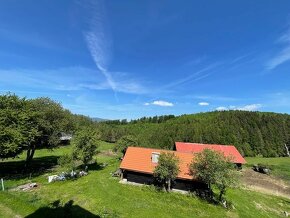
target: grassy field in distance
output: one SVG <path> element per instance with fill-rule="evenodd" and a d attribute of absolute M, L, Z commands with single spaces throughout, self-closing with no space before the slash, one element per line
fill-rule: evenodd
<path fill-rule="evenodd" d="M 269 158 L 256 157 L 247 157 L 246 159 L 247 163 L 246 166 L 251 167 L 255 164 L 264 164 L 270 167 L 272 174 L 278 177 L 286 180 L 290 182 L 290 157 Z"/>

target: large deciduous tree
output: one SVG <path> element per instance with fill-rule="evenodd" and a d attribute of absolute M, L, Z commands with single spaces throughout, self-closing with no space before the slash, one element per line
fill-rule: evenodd
<path fill-rule="evenodd" d="M 163 152 L 165 153 L 161 153 L 158 160 L 158 165 L 155 167 L 153 175 L 161 184 L 164 190 L 170 191 L 172 182 L 175 180 L 180 170 L 179 167 L 179 158 L 173 153 L 167 153 Z"/>
<path fill-rule="evenodd" d="M 70 133 L 75 129 L 71 113 L 67 110 L 63 109 L 61 105 L 48 98 L 40 98 L 29 100 L 22 98 L 10 93 L 0 96 L 0 158 L 16 157 L 16 156 L 25 150 L 27 151 L 26 167 L 33 158 L 36 149 L 41 148 L 52 148 L 60 143 L 60 136 L 62 132 Z"/>
<path fill-rule="evenodd" d="M 41 148 L 52 148 L 60 143 L 60 137 L 61 133 L 70 133 L 74 130 L 74 126 L 71 114 L 68 110 L 66 110 L 58 103 L 48 98 L 39 98 L 33 99 L 28 101 L 29 105 L 29 110 L 28 112 L 32 114 L 32 122 L 34 127 L 38 133 L 34 137 L 27 145 L 27 154 L 26 163 L 29 164 L 33 157 L 36 149 Z"/>
<path fill-rule="evenodd" d="M 194 178 L 196 178 L 203 182 L 207 184 L 212 194 L 212 186 L 215 186 L 220 191 L 219 196 L 219 200 L 222 200 L 222 198 L 225 193 L 227 188 L 236 185 L 238 180 L 238 175 L 236 170 L 234 167 L 233 163 L 231 163 L 230 158 L 225 157 L 223 154 L 209 149 L 202 150 L 202 152 L 195 154 L 194 158 L 191 163 L 189 167 L 190 171 Z"/>
<path fill-rule="evenodd" d="M 14 157 L 21 153 L 24 147 L 34 139 L 35 135 L 37 135 L 37 131 L 32 124 L 32 114 L 27 112 L 28 104 L 25 98 L 21 98 L 15 95 L 8 93 L 8 94 L 0 96 L 0 154 L 0 158 Z"/>

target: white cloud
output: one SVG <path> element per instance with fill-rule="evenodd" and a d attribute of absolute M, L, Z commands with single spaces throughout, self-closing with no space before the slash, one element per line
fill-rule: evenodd
<path fill-rule="evenodd" d="M 174 104 L 170 102 L 159 100 L 157 101 L 152 101 L 154 102 L 151 104 L 164 107 L 170 107 L 174 106 Z"/>
<path fill-rule="evenodd" d="M 248 104 L 250 105 L 246 105 L 241 107 L 237 107 L 236 111 L 237 110 L 252 111 L 256 111 L 262 107 L 262 105 L 260 104 Z"/>
<path fill-rule="evenodd" d="M 223 106 L 219 106 L 221 107 L 217 107 L 216 110 L 219 111 L 223 111 L 228 110 L 228 108 Z"/>
<path fill-rule="evenodd" d="M 208 106 L 210 104 L 207 102 L 199 102 L 198 105 L 203 106 Z"/>
<path fill-rule="evenodd" d="M 216 108 L 217 111 L 233 110 L 251 111 L 255 111 L 259 110 L 262 106 L 262 104 L 248 104 L 250 105 L 238 106 L 234 106 L 232 105 L 228 107 L 222 106 Z"/>
<path fill-rule="evenodd" d="M 146 102 L 148 103 L 144 103 L 145 106 L 153 105 L 165 107 L 171 107 L 175 105 L 173 103 L 161 100 L 156 100 L 158 101 L 154 101 L 150 103 Z"/>
<path fill-rule="evenodd" d="M 290 28 L 276 41 L 279 43 L 284 43 L 285 45 L 283 49 L 266 63 L 266 69 L 271 70 L 275 69 L 275 68 L 284 63 L 288 61 L 290 61 Z"/>

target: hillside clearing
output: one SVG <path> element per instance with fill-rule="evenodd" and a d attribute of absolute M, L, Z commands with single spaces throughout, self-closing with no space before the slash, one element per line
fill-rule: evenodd
<path fill-rule="evenodd" d="M 289 183 L 281 179 L 269 175 L 263 174 L 256 172 L 251 169 L 245 169 L 243 172 L 242 182 L 245 184 L 247 188 L 258 191 L 264 193 L 268 193 L 273 195 L 286 197 L 290 199 L 290 188 Z"/>
<path fill-rule="evenodd" d="M 269 158 L 254 157 L 248 157 L 246 158 L 247 162 L 247 166 L 250 167 L 251 167 L 255 164 L 263 164 L 269 166 L 271 170 L 271 175 L 273 175 L 282 179 L 290 182 L 290 157 Z"/>

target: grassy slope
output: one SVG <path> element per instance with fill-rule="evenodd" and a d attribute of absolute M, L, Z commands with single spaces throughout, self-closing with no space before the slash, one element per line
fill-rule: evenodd
<path fill-rule="evenodd" d="M 271 169 L 273 174 L 274 175 L 284 179 L 290 181 L 290 157 L 271 158 L 250 157 L 249 157 L 245 159 L 247 160 L 247 166 L 250 167 L 254 164 L 265 164 L 269 166 L 270 166 Z"/>
<path fill-rule="evenodd" d="M 111 214 L 117 214 L 123 217 L 226 217 L 278 217 L 283 215 L 282 211 L 290 211 L 290 200 L 263 194 L 238 189 L 234 190 L 230 190 L 227 194 L 227 198 L 232 201 L 236 209 L 228 211 L 219 206 L 209 204 L 194 197 L 173 193 L 166 193 L 158 192 L 149 187 L 138 187 L 119 184 L 117 179 L 111 177 L 110 173 L 116 169 L 119 165 L 118 159 L 101 154 L 97 157 L 99 163 L 106 163 L 109 165 L 102 169 L 91 170 L 89 175 L 74 181 L 57 182 L 48 184 L 47 179 L 48 174 L 44 174 L 31 179 L 40 184 L 40 188 L 29 192 L 12 192 L 10 191 L 0 192 L 0 217 L 12 217 L 16 215 L 27 216 L 42 207 L 45 208 L 53 201 L 60 200 L 64 203 L 70 200 L 74 200 L 74 205 L 78 205 L 81 208 L 92 213 L 102 215 L 106 210 Z M 63 147 L 52 152 L 47 150 L 37 151 L 36 156 L 41 157 L 54 155 L 59 156 L 69 151 L 69 147 Z M 28 181 L 28 179 L 22 179 L 20 180 L 11 180 L 6 182 L 7 187 L 10 188 Z M 104 150 L 113 145 L 103 143 L 100 149 Z M 82 216 L 81 210 L 75 208 L 74 215 Z M 44 217 L 45 213 L 40 214 Z M 43 210 L 48 212 L 50 210 Z"/>

